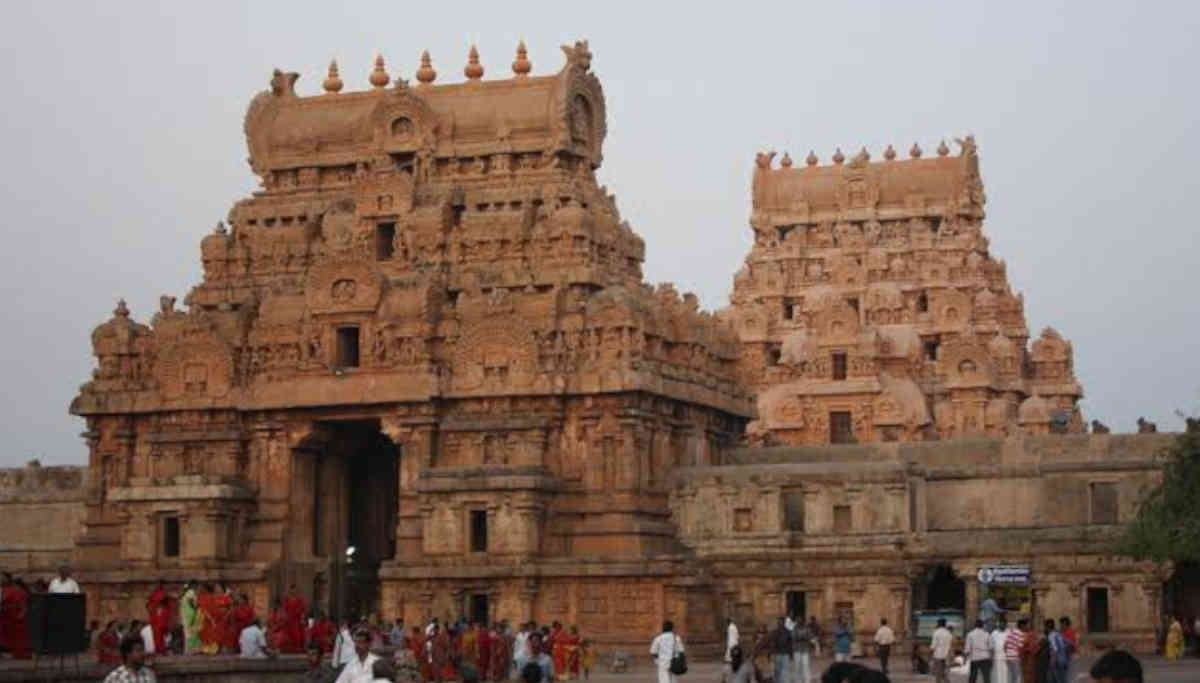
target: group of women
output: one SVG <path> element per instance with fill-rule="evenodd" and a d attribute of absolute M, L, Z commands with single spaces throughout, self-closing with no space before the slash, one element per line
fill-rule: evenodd
<path fill-rule="evenodd" d="M 480 624 L 459 622 L 446 627 L 435 622 L 425 629 L 414 627 L 405 637 L 401 650 L 409 653 L 403 658 L 419 671 L 423 681 L 453 681 L 457 680 L 500 681 L 508 680 L 514 661 L 514 640 L 519 636 L 512 634 L 502 623 L 493 623 L 490 627 Z M 551 628 L 539 630 L 530 624 L 528 630 L 522 632 L 528 641 L 528 633 L 535 632 L 541 634 L 541 649 L 552 657 L 557 679 L 564 680 L 579 677 L 581 670 L 590 669 L 588 649 L 577 628 L 565 629 L 556 621 Z"/>

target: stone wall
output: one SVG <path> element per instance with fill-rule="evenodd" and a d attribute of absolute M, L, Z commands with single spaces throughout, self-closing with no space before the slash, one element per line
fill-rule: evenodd
<path fill-rule="evenodd" d="M 1139 495 L 1160 476 L 1156 456 L 1175 436 L 1167 434 L 1020 437 L 1004 439 L 738 450 L 729 454 L 722 465 L 678 469 L 671 504 L 682 542 L 709 566 L 719 597 L 718 611 L 741 620 L 743 631 L 757 624 L 768 624 L 788 607 L 789 594 L 804 595 L 805 611 L 829 629 L 838 615 L 852 619 L 861 643 L 868 645 L 880 617 L 888 617 L 902 639 L 910 636 L 910 612 L 923 606 L 928 574 L 934 567 L 947 567 L 964 581 L 966 618 L 974 620 L 980 600 L 979 569 L 989 565 L 1029 565 L 1034 618 L 1069 616 L 1092 645 L 1117 642 L 1140 650 L 1152 650 L 1166 570 L 1111 556 L 1111 540 L 1134 514 Z M 1088 590 L 1106 595 L 1108 631 L 1088 633 Z"/>
<path fill-rule="evenodd" d="M 81 466 L 65 466 L 43 467 L 32 463 L 26 467 L 0 469 L 0 552 L 0 566 L 13 573 L 33 577 L 52 574 L 58 563 L 72 559 L 76 537 L 82 528 L 87 470 Z"/>

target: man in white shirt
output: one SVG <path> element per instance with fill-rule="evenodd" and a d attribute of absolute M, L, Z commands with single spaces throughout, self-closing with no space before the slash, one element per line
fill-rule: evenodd
<path fill-rule="evenodd" d="M 968 683 L 975 683 L 977 676 L 982 676 L 982 683 L 990 683 L 992 663 L 991 642 L 989 635 L 983 628 L 984 623 L 982 619 L 976 619 L 975 628 L 967 634 L 964 644 L 966 658 L 969 663 L 969 676 Z"/>
<path fill-rule="evenodd" d="M 348 620 L 342 618 L 331 659 L 331 663 L 334 668 L 346 664 L 354 658 L 355 648 L 355 642 L 352 636 Z"/>
<path fill-rule="evenodd" d="M 931 637 L 931 649 L 932 667 L 936 683 L 947 683 L 948 679 L 947 668 L 953 637 L 951 632 L 947 627 L 946 618 L 938 618 L 937 627 Z"/>
<path fill-rule="evenodd" d="M 1011 631 L 1004 617 L 998 617 L 996 621 L 996 627 L 990 635 L 990 644 L 993 657 L 992 678 L 986 683 L 1009 683 L 1009 670 L 1005 648 L 1005 644 L 1008 636 Z"/>
<path fill-rule="evenodd" d="M 334 683 L 370 683 L 375 679 L 373 670 L 374 664 L 379 658 L 375 655 L 369 652 L 370 640 L 371 636 L 365 629 L 354 632 L 354 650 L 353 654 Z"/>
<path fill-rule="evenodd" d="M 259 619 L 255 618 L 251 623 L 242 630 L 239 636 L 239 646 L 242 658 L 264 658 L 273 657 L 274 653 L 269 648 Z"/>
<path fill-rule="evenodd" d="M 534 626 L 532 622 L 525 623 L 527 624 L 522 624 L 521 629 L 514 637 L 513 646 L 513 659 L 516 670 L 519 674 L 530 655 L 529 648 L 529 638 Z"/>
<path fill-rule="evenodd" d="M 673 624 L 670 620 L 663 622 L 663 630 L 652 642 L 649 651 L 656 663 L 658 683 L 676 683 L 676 675 L 670 672 L 670 664 L 675 653 L 684 651 L 682 642 L 673 631 Z"/>
<path fill-rule="evenodd" d="M 59 567 L 59 572 L 58 576 L 51 580 L 49 584 L 48 592 L 52 594 L 77 594 L 81 593 L 79 585 L 71 576 L 71 569 L 68 565 L 64 564 Z"/>
<path fill-rule="evenodd" d="M 880 670 L 886 676 L 888 672 L 888 661 L 890 653 L 890 649 L 895 640 L 895 636 L 893 630 L 888 626 L 888 622 L 886 618 L 881 618 L 881 625 L 875 634 L 874 639 L 880 662 Z"/>
<path fill-rule="evenodd" d="M 731 658 L 730 655 L 732 648 L 740 643 L 739 631 L 732 618 L 727 618 L 727 632 L 726 647 L 724 661 L 729 662 Z"/>
<path fill-rule="evenodd" d="M 144 626 L 140 626 L 138 633 L 144 645 L 144 652 L 146 656 L 151 656 L 155 654 L 155 642 L 153 630 L 150 624 L 146 623 Z M 143 622 L 136 621 L 137 625 Z"/>

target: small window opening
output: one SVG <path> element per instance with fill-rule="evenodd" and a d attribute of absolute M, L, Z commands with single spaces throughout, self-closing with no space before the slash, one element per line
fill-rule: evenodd
<path fill-rule="evenodd" d="M 470 510 L 470 544 L 471 552 L 486 552 L 488 548 L 488 539 L 487 514 L 486 510 Z"/>
<path fill-rule="evenodd" d="M 936 233 L 939 231 L 942 221 L 942 217 L 934 217 L 930 222 L 931 233 Z"/>
<path fill-rule="evenodd" d="M 1091 524 L 1118 524 L 1118 491 L 1116 482 L 1097 482 L 1090 484 L 1090 491 L 1091 513 L 1090 518 Z"/>
<path fill-rule="evenodd" d="M 844 444 L 853 443 L 853 438 L 851 418 L 851 413 L 842 411 L 834 411 L 829 413 L 830 435 L 830 442 L 836 444 Z"/>
<path fill-rule="evenodd" d="M 847 376 L 847 355 L 843 352 L 836 352 L 832 354 L 832 380 L 846 380 Z"/>
<path fill-rule="evenodd" d="M 774 346 L 768 349 L 767 356 L 768 366 L 774 366 L 779 365 L 781 361 L 781 348 L 777 346 Z"/>
<path fill-rule="evenodd" d="M 783 304 L 783 311 L 784 319 L 789 320 L 794 320 L 795 318 L 796 305 L 794 303 L 785 301 Z"/>
<path fill-rule="evenodd" d="M 932 340 L 927 340 L 924 344 L 924 351 L 926 359 L 932 361 L 936 361 L 938 358 L 938 353 L 940 345 L 939 340 L 934 339 Z"/>
<path fill-rule="evenodd" d="M 916 306 L 918 312 L 928 312 L 929 308 L 929 303 L 927 293 L 922 291 L 917 298 Z"/>
<path fill-rule="evenodd" d="M 859 299 L 853 297 L 847 299 L 847 303 L 855 312 L 859 312 Z"/>
<path fill-rule="evenodd" d="M 379 223 L 376 228 L 376 259 L 380 261 L 391 260 L 394 254 L 394 241 L 396 230 L 395 222 Z"/>
<path fill-rule="evenodd" d="M 835 505 L 833 509 L 834 533 L 849 533 L 852 529 L 852 513 L 850 505 Z"/>
<path fill-rule="evenodd" d="M 359 327 L 343 327 L 337 329 L 337 353 L 338 367 L 344 368 L 359 367 Z"/>
<path fill-rule="evenodd" d="M 179 518 L 175 516 L 164 517 L 163 538 L 163 555 L 166 557 L 178 557 L 180 554 L 180 529 Z"/>
<path fill-rule="evenodd" d="M 805 495 L 803 491 L 791 491 L 784 493 L 783 497 L 784 507 L 785 526 L 787 531 L 802 532 L 805 530 Z"/>

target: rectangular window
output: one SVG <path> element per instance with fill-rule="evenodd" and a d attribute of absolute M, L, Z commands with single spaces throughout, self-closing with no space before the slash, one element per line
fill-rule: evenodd
<path fill-rule="evenodd" d="M 163 557 L 179 557 L 180 553 L 181 540 L 180 535 L 180 519 L 176 516 L 168 516 L 163 519 Z"/>
<path fill-rule="evenodd" d="M 486 552 L 488 549 L 488 535 L 487 514 L 486 510 L 470 510 L 470 544 L 471 552 Z"/>
<path fill-rule="evenodd" d="M 840 352 L 836 352 L 832 354 L 832 380 L 845 380 L 847 377 L 847 357 L 846 353 Z"/>
<path fill-rule="evenodd" d="M 784 513 L 785 527 L 787 531 L 802 532 L 805 530 L 805 494 L 801 491 L 792 491 L 783 493 Z"/>
<path fill-rule="evenodd" d="M 378 261 L 390 260 L 393 258 L 394 250 L 394 241 L 396 229 L 396 224 L 393 222 L 379 223 L 376 228 L 376 257 Z"/>
<path fill-rule="evenodd" d="M 1087 591 L 1087 628 L 1090 633 L 1109 633 L 1108 589 L 1104 587 L 1089 587 Z"/>
<path fill-rule="evenodd" d="M 734 530 L 738 532 L 748 532 L 752 530 L 752 510 L 749 508 L 739 508 L 734 510 Z"/>
<path fill-rule="evenodd" d="M 859 298 L 848 298 L 847 303 L 855 312 L 859 312 Z"/>
<path fill-rule="evenodd" d="M 775 366 L 780 364 L 781 360 L 781 348 L 778 346 L 770 346 L 767 351 L 767 362 L 768 366 Z"/>
<path fill-rule="evenodd" d="M 851 416 L 850 412 L 834 411 L 829 413 L 830 437 L 830 442 L 836 444 L 844 444 L 853 442 Z"/>
<path fill-rule="evenodd" d="M 1116 482 L 1096 482 L 1090 484 L 1090 524 L 1118 524 L 1118 491 Z"/>
<path fill-rule="evenodd" d="M 359 367 L 359 328 L 354 327 L 337 328 L 337 355 L 338 367 L 344 368 Z"/>
<path fill-rule="evenodd" d="M 789 320 L 795 320 L 796 304 L 795 304 L 786 300 L 783 304 L 784 319 Z"/>
<path fill-rule="evenodd" d="M 932 361 L 936 361 L 938 357 L 938 352 L 940 344 L 938 340 L 929 340 L 924 343 L 924 354 L 926 359 Z"/>
<path fill-rule="evenodd" d="M 835 533 L 849 533 L 852 529 L 852 518 L 851 507 L 848 505 L 835 505 L 833 509 L 833 524 Z"/>

